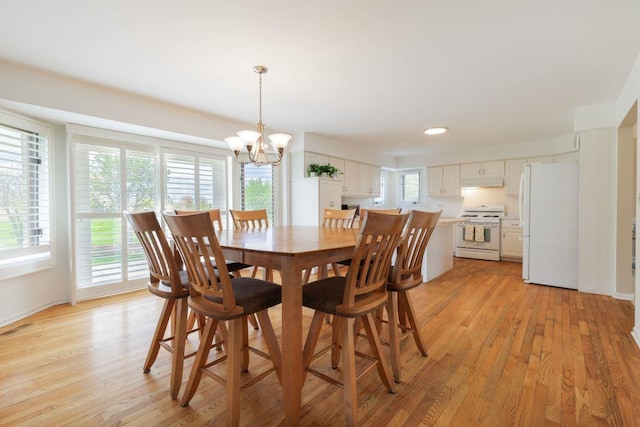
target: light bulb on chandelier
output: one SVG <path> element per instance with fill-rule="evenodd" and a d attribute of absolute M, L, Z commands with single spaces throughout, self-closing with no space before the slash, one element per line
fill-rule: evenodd
<path fill-rule="evenodd" d="M 264 138 L 264 125 L 262 122 L 262 75 L 269 71 L 266 67 L 259 65 L 253 68 L 253 71 L 259 75 L 259 121 L 256 126 L 257 131 L 247 130 L 237 132 L 237 136 L 227 137 L 225 140 L 233 152 L 236 161 L 241 164 L 247 164 L 252 163 L 258 166 L 267 165 L 271 165 L 275 166 L 279 165 L 282 159 L 284 150 L 292 136 L 283 133 L 269 135 L 269 138 L 276 155 L 276 159 L 270 159 L 269 147 Z M 248 155 L 248 161 L 244 161 L 240 160 L 240 155 L 243 147 L 246 147 Z"/>

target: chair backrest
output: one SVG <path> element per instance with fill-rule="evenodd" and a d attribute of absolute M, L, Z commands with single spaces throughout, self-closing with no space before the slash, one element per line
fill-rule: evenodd
<path fill-rule="evenodd" d="M 386 299 L 386 287 L 392 256 L 400 242 L 403 231 L 412 213 L 392 215 L 370 212 L 365 218 L 354 251 L 346 278 L 346 282 L 342 305 L 337 307 L 338 312 L 342 315 L 361 313 L 379 307 Z"/>
<path fill-rule="evenodd" d="M 236 305 L 235 297 L 223 254 L 215 233 L 214 227 L 207 212 L 203 212 L 190 215 L 177 215 L 169 213 L 163 213 L 164 219 L 170 229 L 179 251 L 183 258 L 188 274 L 190 286 L 190 296 L 195 297 L 202 295 L 206 298 L 198 304 L 206 304 L 208 309 L 223 317 L 244 312 L 243 308 Z M 210 256 L 202 256 L 204 250 L 208 250 Z"/>
<path fill-rule="evenodd" d="M 403 235 L 398 251 L 398 255 L 391 271 L 391 279 L 395 286 L 401 285 L 414 286 L 423 282 L 423 278 L 421 273 L 424 256 L 427 245 L 439 219 L 442 212 L 441 210 L 437 212 L 432 212 L 412 211 L 413 215 Z"/>
<path fill-rule="evenodd" d="M 355 217 L 356 209 L 343 210 L 331 209 L 325 208 L 323 217 L 322 226 L 330 227 L 347 228 L 352 228 L 354 219 Z"/>
<path fill-rule="evenodd" d="M 233 220 L 235 230 L 236 229 L 243 229 L 262 228 L 269 227 L 268 218 L 266 209 L 259 210 L 246 211 L 232 210 L 229 211 Z"/>
<path fill-rule="evenodd" d="M 213 224 L 215 230 L 223 230 L 223 225 L 221 217 L 220 209 L 211 209 L 213 210 L 202 211 L 208 213 Z M 197 213 L 201 212 L 199 211 L 174 210 L 175 214 L 178 215 L 191 214 Z"/>
<path fill-rule="evenodd" d="M 162 281 L 166 283 L 170 283 L 172 292 L 180 292 L 184 290 L 179 278 L 177 261 L 174 256 L 174 252 L 168 242 L 156 215 L 153 211 L 137 213 L 130 213 L 125 211 L 123 214 L 127 219 L 134 233 L 140 242 L 146 257 L 148 263 L 150 275 L 150 281 L 155 282 Z"/>

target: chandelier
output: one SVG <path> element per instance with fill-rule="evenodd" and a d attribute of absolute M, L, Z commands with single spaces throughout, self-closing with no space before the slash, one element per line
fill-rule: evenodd
<path fill-rule="evenodd" d="M 269 153 L 269 145 L 265 142 L 264 133 L 264 125 L 262 121 L 262 75 L 268 72 L 268 68 L 257 64 L 252 70 L 259 75 L 259 121 L 256 126 L 257 131 L 251 130 L 245 130 L 237 132 L 237 136 L 227 137 L 225 140 L 234 154 L 235 160 L 241 165 L 252 163 L 258 166 L 269 165 L 278 166 L 282 159 L 284 150 L 291 138 L 289 134 L 273 134 L 269 136 L 274 153 Z M 248 153 L 248 161 L 244 161 L 240 160 L 240 154 L 245 145 Z"/>

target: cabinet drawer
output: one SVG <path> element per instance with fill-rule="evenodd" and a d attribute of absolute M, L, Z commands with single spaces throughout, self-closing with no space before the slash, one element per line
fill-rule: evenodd
<path fill-rule="evenodd" d="M 521 226 L 518 219 L 503 219 L 502 222 L 502 227 L 505 228 L 521 228 Z"/>

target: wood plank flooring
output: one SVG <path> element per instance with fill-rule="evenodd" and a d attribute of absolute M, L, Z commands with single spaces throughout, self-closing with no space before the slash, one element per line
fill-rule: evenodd
<path fill-rule="evenodd" d="M 519 263 L 456 259 L 454 270 L 412 291 L 430 356 L 422 358 L 411 339 L 403 341 L 403 382 L 397 385 L 395 394 L 388 394 L 373 370 L 359 381 L 359 421 L 365 426 L 468 425 L 504 426 L 519 425 L 593 425 L 640 426 L 640 351 L 631 337 L 634 307 L 630 302 L 567 290 L 521 283 Z M 168 398 L 170 355 L 162 350 L 150 373 L 142 374 L 142 366 L 162 302 L 145 290 L 69 306 L 59 305 L 0 329 L 0 425 L 112 426 L 117 425 L 166 426 L 224 425 L 225 390 L 215 382 L 205 378 L 187 409 Z M 309 375 L 304 385 L 301 426 L 344 426 L 342 390 Z M 283 426 L 281 389 L 274 374 L 242 392 L 241 425 Z M 281 333 L 280 314 L 277 309 L 270 312 L 277 334 Z M 251 369 L 258 373 L 261 359 L 253 357 Z M 250 339 L 261 342 L 261 332 L 250 330 Z M 319 359 L 319 367 L 334 375 L 327 362 Z M 193 359 L 185 362 L 185 380 Z M 305 331 L 312 313 L 305 311 Z M 320 339 L 329 340 L 328 326 Z M 189 341 L 197 346 L 196 336 Z"/>

